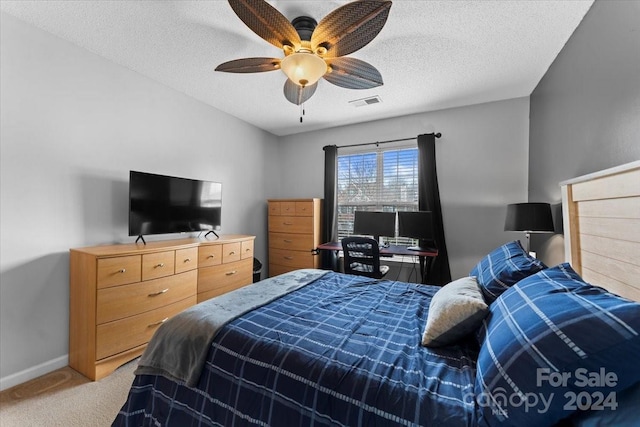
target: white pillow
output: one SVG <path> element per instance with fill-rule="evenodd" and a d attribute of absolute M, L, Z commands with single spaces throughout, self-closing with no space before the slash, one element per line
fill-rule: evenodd
<path fill-rule="evenodd" d="M 475 277 L 465 277 L 449 283 L 441 288 L 434 296 L 431 301 L 426 324 L 422 339 L 422 344 L 431 347 L 438 347 L 452 344 L 473 331 L 479 328 L 483 320 L 490 310 L 485 302 L 482 293 Z"/>

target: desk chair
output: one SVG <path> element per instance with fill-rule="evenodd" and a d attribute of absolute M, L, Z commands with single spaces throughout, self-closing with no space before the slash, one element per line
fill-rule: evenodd
<path fill-rule="evenodd" d="M 389 267 L 385 265 L 380 265 L 380 255 L 378 242 L 374 239 L 367 237 L 360 237 L 353 236 L 342 239 L 342 245 L 344 256 L 344 269 L 346 274 L 360 275 L 378 279 L 382 278 L 389 271 Z"/>

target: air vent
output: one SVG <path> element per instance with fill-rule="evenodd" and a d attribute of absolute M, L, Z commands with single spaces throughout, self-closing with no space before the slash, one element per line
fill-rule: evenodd
<path fill-rule="evenodd" d="M 383 102 L 379 96 L 375 95 L 375 96 L 349 101 L 349 104 L 353 106 L 358 107 L 375 104 Z"/>

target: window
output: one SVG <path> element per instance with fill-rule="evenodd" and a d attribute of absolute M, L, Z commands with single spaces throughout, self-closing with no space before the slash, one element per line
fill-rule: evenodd
<path fill-rule="evenodd" d="M 338 238 L 342 238 L 353 234 L 353 227 L 354 211 L 359 210 L 394 212 L 398 211 L 418 211 L 418 148 L 379 150 L 342 155 L 338 155 L 337 186 L 338 224 Z M 414 244 L 411 239 L 397 238 L 388 243 L 397 244 Z"/>

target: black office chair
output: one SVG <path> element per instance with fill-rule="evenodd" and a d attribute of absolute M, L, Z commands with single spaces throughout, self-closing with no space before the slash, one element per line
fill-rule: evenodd
<path fill-rule="evenodd" d="M 389 267 L 385 265 L 380 265 L 380 255 L 378 242 L 374 239 L 367 237 L 352 236 L 342 239 L 342 244 L 344 256 L 344 270 L 346 274 L 360 275 L 378 279 L 382 278 L 389 271 Z"/>

